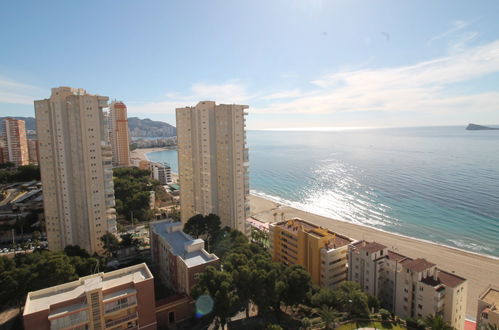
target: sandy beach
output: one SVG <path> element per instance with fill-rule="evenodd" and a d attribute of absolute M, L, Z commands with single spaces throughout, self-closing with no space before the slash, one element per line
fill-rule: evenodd
<path fill-rule="evenodd" d="M 458 275 L 468 279 L 467 316 L 475 319 L 477 310 L 477 298 L 489 284 L 499 285 L 499 259 L 484 256 L 437 244 L 390 233 L 369 227 L 336 220 L 283 205 L 255 195 L 250 195 L 251 214 L 255 218 L 267 222 L 274 222 L 274 213 L 278 213 L 276 220 L 280 221 L 282 217 L 280 213 L 284 213 L 284 219 L 298 217 L 352 238 L 378 242 L 397 252 L 413 258 L 425 258 L 434 263 L 440 268 L 450 272 L 454 271 Z M 144 149 L 137 149 L 131 152 L 131 157 L 147 160 L 146 153 L 165 150 L 165 148 L 146 148 Z M 175 173 L 175 182 L 177 177 Z"/>
<path fill-rule="evenodd" d="M 282 205 L 251 194 L 250 198 L 251 213 L 254 218 L 267 222 L 274 222 L 274 213 L 278 213 L 276 220 L 280 221 L 282 217 L 280 213 L 284 213 L 284 219 L 298 217 L 355 239 L 363 239 L 380 243 L 399 253 L 415 258 L 424 258 L 436 264 L 440 268 L 447 271 L 453 271 L 458 275 L 468 279 L 468 290 L 467 309 L 466 313 L 468 317 L 475 319 L 477 311 L 477 298 L 489 284 L 499 285 L 499 260 L 481 255 L 470 253 L 449 247 L 402 236 L 367 227 L 325 217 Z"/>

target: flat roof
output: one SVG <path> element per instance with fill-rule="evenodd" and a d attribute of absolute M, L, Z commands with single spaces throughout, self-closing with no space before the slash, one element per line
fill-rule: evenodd
<path fill-rule="evenodd" d="M 181 258 L 188 267 L 192 267 L 204 264 L 219 259 L 216 255 L 208 253 L 204 248 L 204 241 L 201 239 L 194 239 L 190 236 L 182 231 L 183 224 L 180 222 L 172 222 L 169 220 L 162 220 L 150 223 L 150 227 L 153 231 L 155 233 L 171 247 L 171 253 Z M 202 245 L 202 248 L 194 249 L 189 250 L 189 246 Z"/>
<path fill-rule="evenodd" d="M 136 283 L 154 278 L 153 277 L 146 264 L 141 264 L 132 266 L 110 272 L 95 274 L 80 278 L 78 280 L 36 291 L 29 292 L 27 298 L 23 315 L 34 313 L 44 310 L 50 309 L 51 305 L 85 296 L 86 291 L 100 288 L 104 291 L 108 289 L 128 283 Z M 63 307 L 57 310 L 58 314 L 68 308 Z"/>
<path fill-rule="evenodd" d="M 298 232 L 298 230 L 302 230 L 311 235 L 318 237 L 323 237 L 332 236 L 326 243 L 325 248 L 329 249 L 333 249 L 345 246 L 352 243 L 354 240 L 346 236 L 341 235 L 330 230 L 308 222 L 300 218 L 295 218 L 275 223 L 272 225 L 294 233 Z"/>
<path fill-rule="evenodd" d="M 480 297 L 480 299 L 488 304 L 493 305 L 499 306 L 499 288 L 495 287 L 489 286 L 485 291 Z"/>

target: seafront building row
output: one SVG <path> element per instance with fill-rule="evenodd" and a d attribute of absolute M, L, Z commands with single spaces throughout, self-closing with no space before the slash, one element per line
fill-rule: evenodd
<path fill-rule="evenodd" d="M 390 250 L 385 246 L 376 242 L 357 241 L 298 218 L 274 223 L 269 225 L 270 251 L 274 260 L 289 265 L 299 264 L 309 271 L 314 284 L 335 289 L 347 280 L 357 282 L 365 293 L 378 298 L 383 307 L 404 318 L 421 318 L 431 315 L 440 315 L 455 328 L 459 330 L 464 329 L 467 293 L 467 280 L 455 274 L 440 269 L 434 264 L 422 258 L 413 259 Z"/>

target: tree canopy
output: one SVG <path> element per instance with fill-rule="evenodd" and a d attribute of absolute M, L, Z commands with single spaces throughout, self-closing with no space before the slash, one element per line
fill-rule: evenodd
<path fill-rule="evenodd" d="M 184 232 L 196 238 L 201 238 L 205 240 L 206 244 L 206 249 L 211 252 L 213 249 L 213 245 L 217 236 L 220 232 L 220 228 L 221 222 L 219 216 L 214 214 L 208 214 L 206 217 L 200 214 L 196 214 L 188 220 L 184 226 Z"/>
<path fill-rule="evenodd" d="M 28 254 L 17 254 L 13 260 L 6 257 L 0 257 L 0 304 L 7 306 L 19 306 L 23 303 L 28 292 L 45 288 L 75 280 L 79 277 L 86 276 L 91 274 L 98 270 L 99 266 L 99 259 L 89 256 L 86 251 L 76 246 L 66 248 L 70 255 L 63 252 L 38 251 Z"/>
<path fill-rule="evenodd" d="M 130 168 L 117 168 L 113 169 L 113 176 L 116 205 L 116 209 L 118 214 L 131 220 L 132 213 L 133 211 L 133 218 L 140 221 L 145 221 L 150 219 L 152 214 L 149 203 L 150 199 L 150 195 L 149 191 L 154 191 L 159 182 L 150 179 L 150 171 L 139 169 L 135 167 Z"/>

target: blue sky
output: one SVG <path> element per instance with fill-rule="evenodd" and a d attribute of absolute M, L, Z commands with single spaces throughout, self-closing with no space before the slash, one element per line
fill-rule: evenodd
<path fill-rule="evenodd" d="M 499 125 L 499 1 L 328 1 L 324 0 L 158 1 L 117 0 L 113 1 L 40 1 L 9 1 L 0 6 L 0 115 L 34 115 L 32 100 L 49 97 L 51 87 L 62 86 L 83 87 L 89 92 L 123 100 L 128 106 L 130 115 L 175 123 L 174 107 L 193 105 L 198 101 L 210 99 L 222 103 L 241 103 L 250 105 L 249 129 L 356 126 L 377 126 L 464 125 L 469 122 Z"/>

